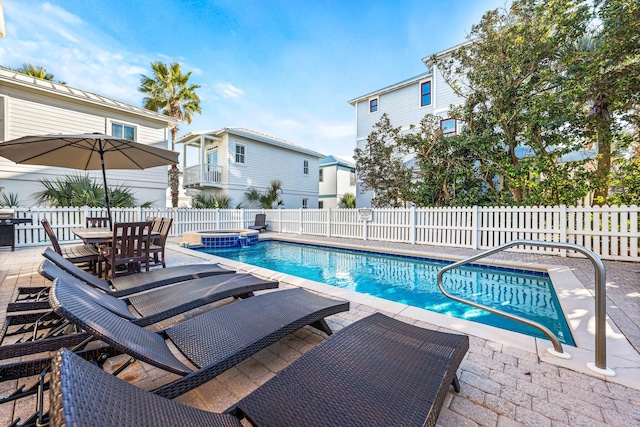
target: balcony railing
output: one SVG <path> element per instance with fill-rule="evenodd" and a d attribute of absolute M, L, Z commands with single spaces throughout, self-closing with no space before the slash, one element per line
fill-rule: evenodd
<path fill-rule="evenodd" d="M 183 184 L 184 186 L 203 185 L 205 186 L 210 185 L 220 185 L 222 182 L 222 173 L 223 167 L 206 164 L 204 166 L 204 174 L 202 171 L 202 165 L 191 166 L 184 169 Z"/>

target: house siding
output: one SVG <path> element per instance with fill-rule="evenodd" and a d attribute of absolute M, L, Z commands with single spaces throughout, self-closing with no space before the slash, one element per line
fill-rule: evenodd
<path fill-rule="evenodd" d="M 204 191 L 212 194 L 225 196 L 230 198 L 232 208 L 240 204 L 247 207 L 252 206 L 245 198 L 246 191 L 251 187 L 263 192 L 269 187 L 272 180 L 281 180 L 283 191 L 280 196 L 285 208 L 302 208 L 302 199 L 308 199 L 307 206 L 312 209 L 318 206 L 318 158 L 311 155 L 298 152 L 234 134 L 224 133 L 218 145 L 219 155 L 219 161 L 224 170 L 220 189 L 209 188 Z M 246 164 L 235 163 L 236 144 L 241 144 L 245 146 Z M 303 160 L 309 161 L 309 172 L 307 176 L 303 172 Z M 215 145 L 208 143 L 207 147 Z"/>
<path fill-rule="evenodd" d="M 0 94 L 3 98 L 4 118 L 4 127 L 1 135 L 7 140 L 27 135 L 66 133 L 72 134 L 97 132 L 111 134 L 110 121 L 133 125 L 136 129 L 136 141 L 167 149 L 167 123 L 137 116 L 133 116 L 121 111 L 37 91 L 33 88 L 13 87 L 0 81 Z M 40 180 L 45 179 L 53 180 L 71 174 L 86 174 L 102 183 L 101 171 L 86 171 L 30 165 L 19 165 L 0 157 L 0 185 L 6 193 L 17 193 L 22 205 L 35 205 L 33 193 L 43 190 Z M 167 167 L 158 167 L 140 171 L 108 170 L 107 175 L 109 185 L 125 185 L 131 189 L 139 203 L 149 202 L 158 207 L 166 207 Z"/>
<path fill-rule="evenodd" d="M 450 109 L 450 105 L 460 105 L 464 100 L 457 95 L 456 95 L 452 87 L 447 84 L 439 68 L 435 68 L 435 79 L 437 83 L 436 105 L 434 107 L 437 114 L 444 118 L 448 118 L 449 117 L 447 113 Z"/>
<path fill-rule="evenodd" d="M 447 83 L 438 67 L 432 66 L 428 74 L 416 77 L 396 84 L 372 93 L 366 96 L 369 99 L 378 97 L 378 111 L 369 114 L 369 104 L 364 95 L 355 102 L 356 114 L 356 146 L 362 150 L 366 145 L 368 136 L 372 131 L 374 126 L 386 112 L 393 127 L 400 127 L 402 132 L 409 132 L 411 125 L 418 126 L 426 114 L 434 114 L 443 118 L 448 118 L 451 105 L 460 105 L 464 100 L 456 95 L 453 90 Z M 372 191 L 363 191 L 361 183 L 357 181 L 356 198 L 357 207 L 370 207 L 373 196 Z M 431 104 L 427 106 L 420 106 L 420 84 L 426 81 L 431 81 Z"/>

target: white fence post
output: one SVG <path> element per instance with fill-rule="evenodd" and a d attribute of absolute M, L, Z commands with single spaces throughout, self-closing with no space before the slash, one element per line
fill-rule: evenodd
<path fill-rule="evenodd" d="M 566 205 L 560 205 L 559 220 L 560 232 L 559 241 L 562 243 L 567 243 L 567 209 Z M 566 257 L 567 253 L 566 249 L 560 249 L 560 257 Z"/>
<path fill-rule="evenodd" d="M 410 241 L 411 245 L 416 243 L 416 235 L 417 231 L 416 222 L 416 210 L 415 206 L 411 206 L 410 217 L 410 221 L 411 227 L 410 234 L 411 232 Z"/>
<path fill-rule="evenodd" d="M 328 208 L 326 215 L 327 215 L 326 220 L 326 235 L 327 237 L 331 237 L 331 208 Z"/>
<path fill-rule="evenodd" d="M 303 209 L 301 208 L 299 208 L 299 229 L 298 234 L 302 234 L 303 230 Z"/>
<path fill-rule="evenodd" d="M 472 249 L 480 249 L 480 230 L 481 210 L 480 206 L 473 206 L 472 210 L 471 221 L 472 222 L 471 227 L 471 243 Z"/>

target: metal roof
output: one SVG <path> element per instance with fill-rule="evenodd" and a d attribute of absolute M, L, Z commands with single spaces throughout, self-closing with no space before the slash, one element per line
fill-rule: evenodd
<path fill-rule="evenodd" d="M 330 155 L 319 161 L 319 166 L 326 166 L 335 164 L 344 166 L 355 169 L 355 163 L 347 161 L 347 160 L 334 157 L 333 155 Z"/>
<path fill-rule="evenodd" d="M 251 130 L 245 128 L 235 127 L 226 127 L 218 130 L 202 131 L 195 131 L 187 133 L 176 140 L 175 143 L 183 143 L 187 144 L 192 143 L 199 143 L 201 136 L 205 136 L 218 137 L 226 133 L 250 139 L 286 149 L 306 154 L 320 159 L 325 157 L 325 155 L 298 145 L 288 141 Z"/>
<path fill-rule="evenodd" d="M 431 72 L 427 72 L 407 79 L 402 81 L 367 94 L 358 97 L 348 101 L 348 103 L 354 106 L 359 102 L 365 101 L 374 96 L 393 91 L 398 89 L 409 85 L 419 81 L 431 75 Z"/>
<path fill-rule="evenodd" d="M 0 83 L 10 84 L 30 88 L 51 94 L 121 111 L 151 119 L 162 121 L 171 124 L 178 124 L 177 120 L 166 115 L 162 114 L 126 103 L 104 96 L 53 81 L 38 78 L 4 68 L 0 67 Z"/>

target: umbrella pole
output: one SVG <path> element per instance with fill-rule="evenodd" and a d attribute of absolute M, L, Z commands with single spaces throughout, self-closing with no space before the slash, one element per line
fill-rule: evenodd
<path fill-rule="evenodd" d="M 104 155 L 102 144 L 102 140 L 99 141 L 100 149 L 100 155 L 102 171 L 104 185 L 105 195 L 105 201 L 106 205 L 109 224 L 109 227 L 112 232 L 113 229 L 113 225 L 110 207 L 109 193 L 107 185 L 107 180 L 106 176 L 103 153 Z"/>

